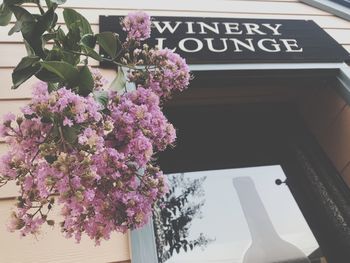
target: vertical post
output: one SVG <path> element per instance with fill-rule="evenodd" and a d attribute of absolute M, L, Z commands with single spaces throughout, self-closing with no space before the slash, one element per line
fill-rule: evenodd
<path fill-rule="evenodd" d="M 155 239 L 153 222 L 151 218 L 148 223 L 141 229 L 131 231 L 131 245 L 132 259 L 132 263 L 158 263 L 156 246 Z"/>

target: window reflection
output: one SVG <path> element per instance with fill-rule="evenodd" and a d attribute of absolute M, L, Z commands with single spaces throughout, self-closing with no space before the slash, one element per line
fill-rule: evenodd
<path fill-rule="evenodd" d="M 249 263 L 296 262 L 326 263 L 318 244 L 308 226 L 287 186 L 283 183 L 280 187 L 275 184 L 276 179 L 285 180 L 285 176 L 280 166 L 266 166 L 253 168 L 218 170 L 214 171 L 194 172 L 182 174 L 172 174 L 168 176 L 170 189 L 169 194 L 158 204 L 154 214 L 154 220 L 158 257 L 160 263 L 204 263 L 208 262 L 229 263 Z"/>

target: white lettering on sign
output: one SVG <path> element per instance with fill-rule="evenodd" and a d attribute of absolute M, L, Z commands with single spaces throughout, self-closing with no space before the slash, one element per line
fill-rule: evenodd
<path fill-rule="evenodd" d="M 281 40 L 284 44 L 286 48 L 286 52 L 302 52 L 303 50 L 303 49 L 298 47 L 297 41 L 294 39 L 281 39 Z M 298 49 L 293 49 L 293 48 L 297 48 Z"/>
<path fill-rule="evenodd" d="M 262 35 L 266 35 L 266 33 L 261 31 L 260 30 L 260 26 L 258 24 L 250 23 L 243 23 L 244 27 L 245 26 L 247 33 L 247 35 L 257 35 L 255 34 Z"/>
<path fill-rule="evenodd" d="M 153 21 L 153 25 L 157 28 L 158 32 L 162 34 L 165 30 L 167 30 L 171 33 L 174 34 L 174 33 L 179 26 L 183 22 L 177 21 L 175 25 L 172 26 L 170 23 L 170 21 L 163 21 L 161 22 L 157 21 Z M 162 23 L 164 24 L 163 27 L 159 24 Z"/>
<path fill-rule="evenodd" d="M 186 34 L 195 34 L 194 29 L 193 31 L 193 26 L 194 22 L 186 22 L 187 26 L 187 30 Z"/>
<path fill-rule="evenodd" d="M 186 39 L 182 39 L 179 43 L 179 48 L 183 51 L 191 53 L 194 53 L 199 51 L 202 50 L 203 46 L 203 42 L 195 38 L 184 38 Z M 191 43 L 189 42 L 195 43 L 195 47 L 192 49 L 187 48 L 185 45 L 189 43 Z"/>
<path fill-rule="evenodd" d="M 216 45 L 220 45 L 224 46 L 220 49 L 214 48 L 214 43 L 213 45 L 214 39 L 215 38 L 206 38 L 203 40 L 206 40 L 208 47 L 209 50 L 213 52 L 220 53 L 218 52 L 223 52 L 227 51 L 228 47 L 227 46 L 227 38 L 220 38 L 220 42 Z"/>
<path fill-rule="evenodd" d="M 201 29 L 199 33 L 200 34 L 207 34 L 207 31 L 205 30 L 210 30 L 210 31 L 215 33 L 218 34 L 220 33 L 218 25 L 220 23 L 215 22 L 211 23 L 214 25 L 212 26 L 207 24 L 203 22 L 198 22 L 199 25 Z"/>
<path fill-rule="evenodd" d="M 239 30 L 239 24 L 237 23 L 223 23 L 225 27 L 226 31 L 225 35 L 226 34 L 236 34 L 240 35 L 244 32 L 241 30 Z"/>
<path fill-rule="evenodd" d="M 232 38 L 229 39 L 234 43 L 234 51 L 237 52 L 243 52 L 242 47 L 247 50 L 253 51 L 254 53 L 255 49 L 253 42 L 253 39 L 246 39 L 246 42 L 244 42 L 240 40 Z"/>
<path fill-rule="evenodd" d="M 281 24 L 277 24 L 273 25 L 269 24 L 261 24 L 264 26 L 269 29 L 273 32 L 273 35 L 281 35 L 281 33 L 277 30 L 283 25 Z"/>
<path fill-rule="evenodd" d="M 162 34 L 166 31 L 168 31 L 173 34 L 181 27 L 183 29 L 184 27 L 187 34 L 206 34 L 211 33 L 220 34 L 221 32 L 225 32 L 225 34 L 231 34 L 244 35 L 242 34 L 251 35 L 266 35 L 271 33 L 274 35 L 281 35 L 279 30 L 282 24 L 275 24 L 265 23 L 261 24 L 251 23 L 245 23 L 223 22 L 222 23 L 216 22 L 207 23 L 203 22 L 186 22 L 176 21 L 171 23 L 170 21 L 152 21 L 153 24 L 157 31 Z"/>
<path fill-rule="evenodd" d="M 225 22 L 213 22 L 189 21 L 184 22 L 178 21 L 152 21 L 155 29 L 161 34 L 172 34 L 177 37 L 180 36 L 176 42 L 165 37 L 156 38 L 157 46 L 161 49 L 166 47 L 174 51 L 180 50 L 184 52 L 193 53 L 199 52 L 204 49 L 214 53 L 220 53 L 232 51 L 237 53 L 246 52 L 265 52 L 270 53 L 283 52 L 287 53 L 296 52 L 303 52 L 303 48 L 299 46 L 297 39 L 283 38 L 283 25 L 279 23 L 267 23 Z M 180 37 L 190 35 L 191 37 Z M 221 36 L 227 36 L 227 38 Z M 174 44 L 166 43 L 170 42 Z"/>
<path fill-rule="evenodd" d="M 279 45 L 277 44 L 275 39 L 262 39 L 258 41 L 258 47 L 262 50 L 268 52 L 280 52 L 281 50 Z M 268 42 L 269 44 L 269 45 L 267 44 Z"/>

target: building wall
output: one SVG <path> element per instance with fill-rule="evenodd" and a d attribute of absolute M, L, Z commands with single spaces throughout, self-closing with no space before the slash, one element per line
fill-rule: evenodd
<path fill-rule="evenodd" d="M 309 6 L 294 0 L 216 0 L 209 1 L 197 0 L 179 0 L 175 1 L 153 0 L 130 0 L 126 1 L 114 0 L 69 0 L 65 6 L 75 7 L 80 12 L 92 23 L 93 28 L 97 33 L 99 15 L 124 15 L 133 10 L 143 9 L 153 15 L 176 16 L 200 16 L 246 18 L 291 19 L 306 19 L 313 20 L 348 50 L 350 51 L 350 22 L 336 17 L 328 13 Z M 86 239 L 78 246 L 71 240 L 67 240 L 62 236 L 57 226 L 52 231 L 45 227 L 43 235 L 34 238 L 24 238 L 20 240 L 17 233 L 13 234 L 7 232 L 5 225 L 16 194 L 16 186 L 10 184 L 0 190 L 0 245 L 1 261 L 9 263 L 15 262 L 122 262 L 130 260 L 131 256 L 128 235 L 115 234 L 111 240 L 104 242 L 101 247 L 94 247 L 93 243 Z M 330 85 L 327 89 L 315 89 L 298 95 L 298 103 L 300 110 L 309 126 L 315 134 L 338 169 L 350 185 L 350 141 L 346 138 L 350 130 L 350 108 L 340 96 L 333 89 Z M 25 50 L 20 33 L 12 36 L 6 35 L 11 26 L 5 28 L 0 27 L 0 78 L 1 82 L 0 97 L 0 116 L 9 111 L 15 113 L 19 112 L 19 107 L 27 103 L 30 96 L 30 86 L 35 82 L 34 78 L 17 90 L 10 90 L 11 84 L 11 73 L 13 69 L 25 54 Z M 108 79 L 112 79 L 115 72 L 108 70 L 102 70 Z M 6 150 L 6 146 L 0 142 L 0 154 Z M 63 23 L 62 15 L 60 14 L 58 23 Z M 95 62 L 91 66 L 98 66 Z"/>
<path fill-rule="evenodd" d="M 299 108 L 308 126 L 315 136 L 333 163 L 344 179 L 346 183 L 350 186 L 350 142 L 349 138 L 350 132 L 350 108 L 348 104 L 335 89 L 334 85 L 331 85 L 324 89 L 316 89 L 308 91 L 299 97 Z"/>

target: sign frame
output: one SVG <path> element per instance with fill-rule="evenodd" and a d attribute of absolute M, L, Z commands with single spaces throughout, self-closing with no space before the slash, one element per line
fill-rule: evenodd
<path fill-rule="evenodd" d="M 218 64 L 241 63 L 320 63 L 324 62 L 339 63 L 350 60 L 350 55 L 347 51 L 312 20 L 253 19 L 247 19 L 204 17 L 174 17 L 154 16 L 151 38 L 144 42 L 152 46 L 161 44 L 165 47 L 176 48 L 176 52 L 186 59 L 189 64 Z M 121 16 L 100 16 L 100 32 L 111 31 L 119 34 L 123 40 L 127 37 L 120 24 Z M 112 65 L 102 62 L 100 66 L 109 67 Z"/>

